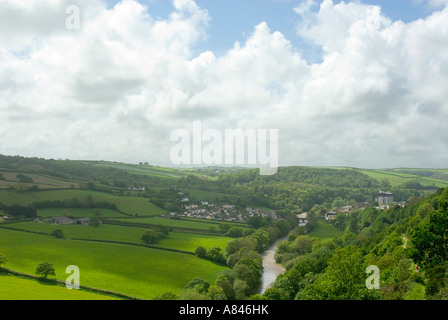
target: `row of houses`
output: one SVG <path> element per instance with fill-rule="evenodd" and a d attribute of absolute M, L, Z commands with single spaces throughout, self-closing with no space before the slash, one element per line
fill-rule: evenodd
<path fill-rule="evenodd" d="M 68 225 L 73 224 L 86 225 L 90 225 L 91 223 L 91 219 L 89 218 L 80 218 L 72 219 L 68 217 L 62 216 L 58 217 L 52 217 L 41 219 L 36 219 L 33 221 L 37 222 L 41 222 L 50 223 L 56 225 Z"/>
<path fill-rule="evenodd" d="M 218 205 L 205 201 L 201 201 L 201 204 L 188 204 L 184 205 L 185 211 L 176 213 L 170 213 L 162 215 L 161 217 L 168 218 L 182 217 L 203 219 L 210 220 L 246 223 L 249 219 L 255 215 L 258 215 L 264 218 L 269 217 L 274 221 L 277 221 L 282 219 L 276 212 L 268 210 L 247 208 L 245 212 L 237 209 L 235 205 L 228 204 Z"/>

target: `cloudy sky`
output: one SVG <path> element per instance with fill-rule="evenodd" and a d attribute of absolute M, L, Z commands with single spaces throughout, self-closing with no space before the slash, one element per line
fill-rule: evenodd
<path fill-rule="evenodd" d="M 369 168 L 400 167 L 448 167 L 448 0 L 377 0 L 349 1 L 313 0 L 121 0 L 0 0 L 0 154 L 50 158 L 122 161 L 131 163 L 146 162 L 156 165 L 173 166 L 170 152 L 175 144 L 170 138 L 175 129 L 192 131 L 194 121 L 200 121 L 203 129 L 213 129 L 224 133 L 226 129 L 278 130 L 278 160 L 281 165 L 346 166 Z"/>

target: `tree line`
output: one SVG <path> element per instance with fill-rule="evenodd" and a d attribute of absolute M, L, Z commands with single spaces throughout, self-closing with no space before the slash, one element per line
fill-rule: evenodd
<path fill-rule="evenodd" d="M 424 199 L 417 200 L 404 208 L 397 206 L 387 210 L 371 209 L 353 216 L 349 222 L 345 223 L 344 235 L 327 242 L 304 235 L 290 234 L 287 242 L 279 246 L 277 256 L 287 269 L 262 296 L 255 297 L 260 299 L 287 300 L 446 300 L 448 296 L 448 189 L 442 189 Z M 366 285 L 366 268 L 372 265 L 377 266 L 380 272 L 380 289 L 368 289 Z"/>

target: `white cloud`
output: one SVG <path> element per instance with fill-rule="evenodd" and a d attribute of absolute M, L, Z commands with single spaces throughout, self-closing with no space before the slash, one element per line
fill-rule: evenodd
<path fill-rule="evenodd" d="M 394 22 L 382 15 L 380 7 L 353 2 L 345 3 L 306 1 L 295 10 L 302 22 L 297 34 L 325 49 L 322 62 L 311 64 L 306 62 L 290 41 L 264 23 L 257 25 L 245 43 L 238 43 L 219 59 L 212 51 L 196 53 L 195 44 L 206 37 L 210 16 L 192 0 L 174 0 L 172 14 L 165 20 L 154 19 L 147 7 L 134 0 L 124 0 L 109 10 L 100 0 L 77 2 L 81 10 L 82 26 L 80 30 L 64 30 L 66 1 L 27 1 L 28 7 L 17 1 L 0 0 L 5 10 L 0 12 L 1 23 L 0 40 L 0 153 L 75 159 L 104 159 L 135 162 L 143 160 L 169 166 L 170 132 L 178 128 L 190 129 L 194 120 L 202 120 L 205 127 L 221 130 L 228 128 L 279 129 L 279 164 L 332 165 L 348 165 L 365 167 L 416 166 L 444 166 L 447 162 L 447 129 L 443 121 L 448 115 L 448 26 L 448 8 L 441 9 L 427 18 L 410 23 Z"/>

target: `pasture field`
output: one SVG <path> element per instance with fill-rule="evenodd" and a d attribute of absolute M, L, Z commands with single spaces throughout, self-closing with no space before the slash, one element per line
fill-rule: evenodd
<path fill-rule="evenodd" d="M 121 219 L 119 218 L 113 220 L 118 220 L 127 222 L 140 223 L 160 225 L 171 227 L 187 228 L 191 229 L 204 230 L 209 230 L 212 228 L 219 229 L 219 223 L 208 222 L 207 220 L 200 221 L 189 219 L 169 219 L 153 217 L 148 218 L 125 218 Z"/>
<path fill-rule="evenodd" d="M 77 265 L 80 270 L 81 285 L 118 292 L 142 299 L 152 299 L 156 296 L 168 291 L 179 293 L 187 283 L 195 277 L 201 277 L 212 282 L 220 272 L 228 268 L 188 254 L 130 245 L 59 239 L 53 237 L 24 232 L 0 229 L 0 251 L 8 260 L 4 267 L 33 275 L 38 264 L 45 262 L 53 263 L 56 271 L 56 278 L 65 281 L 66 277 L 65 268 L 70 265 Z"/>
<path fill-rule="evenodd" d="M 83 290 L 68 290 L 65 286 L 61 285 L 45 283 L 32 279 L 27 279 L 15 276 L 0 271 L 0 300 L 78 300 L 120 300 L 111 296 L 91 292 Z"/>
<path fill-rule="evenodd" d="M 344 232 L 336 228 L 331 224 L 326 222 L 321 219 L 318 219 L 318 225 L 313 231 L 306 235 L 313 237 L 319 238 L 323 240 L 330 240 L 334 238 L 342 236 Z"/>
<path fill-rule="evenodd" d="M 101 162 L 96 162 L 92 165 L 95 167 L 104 167 L 120 169 L 130 173 L 144 174 L 154 176 L 163 179 L 177 179 L 185 176 L 189 174 L 187 174 L 181 171 L 173 169 L 167 168 L 158 167 L 141 165 L 137 165 L 121 163 Z"/>
<path fill-rule="evenodd" d="M 20 172 L 6 172 L 0 170 L 0 172 L 6 180 L 0 180 L 0 188 L 4 188 L 13 186 L 19 184 L 29 186 L 38 185 L 40 189 L 47 189 L 64 188 L 79 187 L 79 184 L 77 182 L 69 181 L 48 176 L 41 174 L 25 173 L 23 174 L 32 179 L 34 181 L 31 183 L 24 183 L 20 182 L 20 179 L 16 177 Z"/>
<path fill-rule="evenodd" d="M 93 218 L 98 212 L 101 218 L 106 217 L 123 217 L 123 214 L 114 210 L 101 208 L 47 208 L 45 209 L 38 209 L 37 212 L 39 217 L 55 217 L 68 216 L 77 218 L 82 217 L 86 217 Z"/>
<path fill-rule="evenodd" d="M 448 187 L 448 181 L 430 178 L 412 174 L 395 171 L 381 170 L 361 169 L 357 169 L 358 171 L 367 175 L 379 181 L 380 182 L 385 179 L 389 180 L 393 188 L 394 187 L 399 186 L 411 181 L 415 180 L 419 182 L 424 186 L 432 186 L 433 184 L 437 187 Z"/>
<path fill-rule="evenodd" d="M 207 191 L 191 189 L 181 189 L 181 191 L 189 194 L 189 196 L 202 200 L 211 202 L 212 204 L 215 200 L 222 201 L 226 198 L 232 199 L 233 195 L 232 194 L 222 193 Z"/>
<path fill-rule="evenodd" d="M 75 238 L 79 239 L 117 241 L 134 243 L 138 244 L 142 244 L 141 237 L 146 228 L 111 225 L 104 224 L 99 227 L 93 227 L 82 225 L 55 225 L 47 223 L 39 223 L 38 222 L 20 222 L 6 225 L 9 227 L 24 230 L 45 233 L 49 234 L 56 229 L 62 230 L 66 239 L 70 239 Z M 188 251 L 193 253 L 199 245 L 207 248 L 214 247 L 219 247 L 223 250 L 229 241 L 234 239 L 222 236 L 213 236 L 189 233 L 170 232 L 169 237 L 160 240 L 155 246 L 163 248 L 167 248 Z"/>
<path fill-rule="evenodd" d="M 63 200 L 77 198 L 81 201 L 89 195 L 93 198 L 94 201 L 107 201 L 111 203 L 115 203 L 118 209 L 123 212 L 133 215 L 137 213 L 141 216 L 156 216 L 167 212 L 151 203 L 148 198 L 128 196 L 120 196 L 112 194 L 95 191 L 85 190 L 51 190 L 45 191 L 23 192 L 22 193 L 6 190 L 2 190 L 0 193 L 0 202 L 6 205 L 19 204 L 24 205 L 28 205 L 34 202 L 49 200 Z"/>

